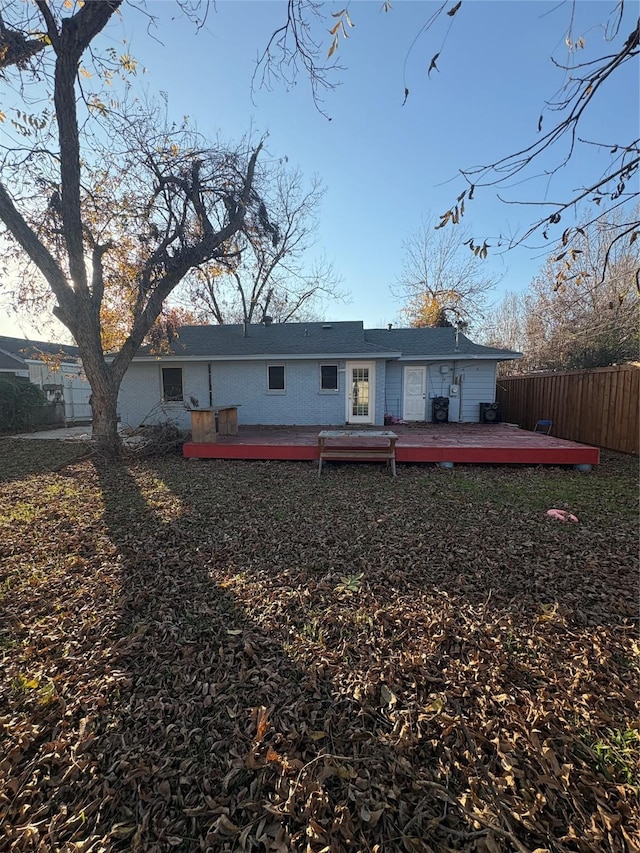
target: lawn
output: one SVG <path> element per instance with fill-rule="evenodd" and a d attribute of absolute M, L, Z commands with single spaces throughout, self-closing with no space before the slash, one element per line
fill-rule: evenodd
<path fill-rule="evenodd" d="M 400 466 L 395 480 L 379 465 L 330 465 L 320 481 L 311 463 L 129 459 L 111 467 L 93 458 L 74 459 L 79 446 L 5 439 L 0 441 L 0 723 L 0 850 L 79 851 L 431 851 L 638 851 L 638 783 L 637 460 L 611 454 L 588 476 L 554 468 Z M 568 508 L 580 522 L 566 525 L 546 516 L 548 507 Z"/>

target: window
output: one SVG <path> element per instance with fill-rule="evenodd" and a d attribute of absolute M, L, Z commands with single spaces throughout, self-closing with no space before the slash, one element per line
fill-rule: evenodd
<path fill-rule="evenodd" d="M 338 365 L 320 365 L 320 387 L 321 391 L 338 391 Z"/>
<path fill-rule="evenodd" d="M 268 365 L 268 391 L 285 392 L 285 365 Z"/>
<path fill-rule="evenodd" d="M 162 368 L 162 383 L 163 401 L 168 402 L 174 401 L 179 402 L 183 401 L 183 383 L 182 368 L 168 368 Z"/>

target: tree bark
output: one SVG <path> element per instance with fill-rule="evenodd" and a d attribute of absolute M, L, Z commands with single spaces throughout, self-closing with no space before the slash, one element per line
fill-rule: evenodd
<path fill-rule="evenodd" d="M 121 443 L 117 429 L 117 403 L 119 384 L 115 379 L 112 366 L 105 361 L 100 340 L 100 333 L 94 321 L 93 313 L 88 300 L 81 304 L 80 297 L 75 297 L 78 304 L 77 314 L 78 320 L 75 337 L 81 355 L 84 371 L 91 387 L 90 403 L 92 410 L 92 436 L 98 453 L 104 456 L 117 456 L 121 449 Z"/>
<path fill-rule="evenodd" d="M 90 400 L 92 411 L 92 438 L 99 455 L 111 458 L 117 457 L 122 449 L 122 445 L 118 430 L 117 405 L 118 391 L 114 383 L 90 380 L 92 391 Z"/>

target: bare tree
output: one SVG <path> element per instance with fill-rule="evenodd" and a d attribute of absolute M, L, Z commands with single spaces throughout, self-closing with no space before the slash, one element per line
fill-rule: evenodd
<path fill-rule="evenodd" d="M 488 346 L 499 347 L 517 352 L 523 352 L 525 345 L 525 332 L 524 294 L 508 292 L 502 298 L 498 304 L 492 308 L 488 316 L 477 332 L 477 338 Z M 506 366 L 520 371 L 519 363 L 505 362 Z"/>
<path fill-rule="evenodd" d="M 555 157 L 555 164 L 544 166 L 545 185 L 573 159 L 578 159 L 586 147 L 601 152 L 600 167 L 593 176 L 585 176 L 584 183 L 567 198 L 556 201 L 543 200 L 533 201 L 499 195 L 500 200 L 510 204 L 527 205 L 542 212 L 522 232 L 510 237 L 499 236 L 498 241 L 510 248 L 524 244 L 539 236 L 546 242 L 561 232 L 561 246 L 566 250 L 577 244 L 587 228 L 600 221 L 605 221 L 616 211 L 620 214 L 616 237 L 610 252 L 603 255 L 597 275 L 603 282 L 615 243 L 623 242 L 630 246 L 640 234 L 636 203 L 640 195 L 638 176 L 640 168 L 640 138 L 636 135 L 629 139 L 583 138 L 579 132 L 596 103 L 600 103 L 617 83 L 620 70 L 638 56 L 640 45 L 640 18 L 628 22 L 624 0 L 612 4 L 611 14 L 602 27 L 607 52 L 579 61 L 587 44 L 585 37 L 573 31 L 577 0 L 573 0 L 568 27 L 564 35 L 564 45 L 569 50 L 566 61 L 551 56 L 551 61 L 564 77 L 559 93 L 548 101 L 537 122 L 537 138 L 516 151 L 498 158 L 490 163 L 460 170 L 467 185 L 451 207 L 441 215 L 440 227 L 459 224 L 465 214 L 464 204 L 474 198 L 474 193 L 484 188 L 497 188 L 500 194 L 533 175 L 542 155 Z M 576 224 L 567 226 L 566 217 L 586 201 L 596 203 L 598 210 L 587 219 L 577 219 Z M 467 243 L 476 254 L 490 248 L 486 237 Z M 640 268 L 635 269 L 636 287 L 640 288 Z"/>
<path fill-rule="evenodd" d="M 487 294 L 497 285 L 497 279 L 487 276 L 481 259 L 468 253 L 464 248 L 465 231 L 435 231 L 435 218 L 431 216 L 424 219 L 420 229 L 405 239 L 402 274 L 391 291 L 405 303 L 401 313 L 411 326 L 439 326 L 463 323 L 467 326 L 482 319 L 486 304 Z"/>
<path fill-rule="evenodd" d="M 541 115 L 532 117 L 532 128 L 538 125 L 534 141 L 524 143 L 518 150 L 496 158 L 492 162 L 460 170 L 464 185 L 457 191 L 455 202 L 440 216 L 440 227 L 459 225 L 477 193 L 490 188 L 503 193 L 535 176 L 540 167 L 545 173 L 545 198 L 529 200 L 500 194 L 505 203 L 531 206 L 536 212 L 530 224 L 514 235 L 469 237 L 466 244 L 475 255 L 485 254 L 498 244 L 509 249 L 540 237 L 544 244 L 560 238 L 564 247 L 571 247 L 586 227 L 617 210 L 623 211 L 623 226 L 619 230 L 617 240 L 629 245 L 640 236 L 640 220 L 631 213 L 639 196 L 640 146 L 636 123 L 627 139 L 587 138 L 580 135 L 595 107 L 621 86 L 621 71 L 635 61 L 640 49 L 640 19 L 636 18 L 636 6 L 622 0 L 612 0 L 609 15 L 604 15 L 600 30 L 605 46 L 599 46 L 593 32 L 588 35 L 577 31 L 580 4 L 575 0 L 567 3 L 567 26 L 558 41 L 567 51 L 565 58 L 549 57 L 561 77 L 557 90 L 547 101 Z M 322 94 L 338 83 L 335 61 L 338 46 L 354 24 L 346 8 L 332 13 L 321 3 L 310 0 L 296 0 L 287 4 L 288 18 L 273 35 L 260 60 L 256 80 L 270 84 L 273 77 L 291 82 L 301 67 L 311 82 L 314 100 L 323 111 Z M 447 50 L 456 53 L 454 26 L 464 14 L 466 4 L 456 0 L 444 0 L 428 10 L 425 23 L 413 39 L 409 52 L 422 48 L 433 37 L 435 46 L 428 50 L 425 63 L 430 77 Z M 548 201 L 548 181 L 571 161 L 578 161 L 585 149 L 598 152 L 600 161 L 591 175 L 585 173 L 582 185 L 567 197 Z M 570 215 L 581 202 L 592 202 L 599 206 L 592 219 L 567 223 Z M 410 100 L 410 83 L 407 79 L 405 62 L 402 106 Z M 610 258 L 604 255 L 598 275 L 602 281 Z M 637 89 L 629 93 L 631 109 L 636 111 Z M 324 27 L 324 40 L 313 35 L 318 22 Z M 382 10 L 392 13 L 393 3 L 382 2 Z M 541 158 L 555 158 L 555 163 L 540 165 Z M 636 270 L 636 286 L 640 289 L 640 270 Z M 522 8 L 532 8 L 534 4 L 521 4 Z"/>
<path fill-rule="evenodd" d="M 210 317 L 216 324 L 262 321 L 267 315 L 276 322 L 309 319 L 319 316 L 324 300 L 344 298 L 338 278 L 330 264 L 323 258 L 308 260 L 315 241 L 318 211 L 324 190 L 316 178 L 307 189 L 299 171 L 289 171 L 282 163 L 267 173 L 264 197 L 272 227 L 246 228 L 235 237 L 233 253 L 221 263 L 203 265 L 192 273 L 186 288 L 187 300 L 196 311 Z"/>
<path fill-rule="evenodd" d="M 526 366 L 531 369 L 562 369 L 595 367 L 637 359 L 639 354 L 638 312 L 640 301 L 635 285 L 635 276 L 640 260 L 640 247 L 620 241 L 619 234 L 627 225 L 614 221 L 597 220 L 573 245 L 575 259 L 571 264 L 571 276 L 558 286 L 559 264 L 566 270 L 565 262 L 555 260 L 557 254 L 553 255 L 537 278 L 533 281 L 525 298 Z M 603 281 L 598 273 L 606 264 L 606 271 Z"/>
<path fill-rule="evenodd" d="M 74 336 L 92 389 L 93 435 L 104 453 L 118 452 L 116 404 L 119 385 L 130 361 L 162 310 L 164 301 L 192 268 L 213 261 L 221 261 L 233 252 L 233 238 L 244 229 L 268 228 L 268 216 L 254 184 L 261 145 L 239 147 L 211 146 L 184 126 L 165 126 L 157 111 L 128 111 L 119 103 L 87 88 L 89 80 L 102 81 L 110 62 L 125 73 L 132 60 L 127 56 L 95 61 L 94 76 L 82 66 L 83 59 L 98 55 L 92 45 L 121 4 L 118 0 L 93 0 L 64 18 L 52 3 L 40 0 L 35 4 L 5 4 L 0 29 L 0 60 L 5 65 L 5 86 L 17 79 L 16 96 L 22 99 L 23 108 L 14 110 L 15 137 L 8 136 L 0 159 L 0 219 L 17 254 L 35 268 L 55 298 L 55 314 Z M 110 300 L 126 302 L 130 317 L 129 333 L 113 359 L 105 358 L 102 338 L 103 310 Z M 30 82 L 48 89 L 54 113 L 30 114 Z"/>
<path fill-rule="evenodd" d="M 600 220 L 587 229 L 573 248 L 573 258 L 556 260 L 563 252 L 555 250 L 524 294 L 507 294 L 483 329 L 483 338 L 487 343 L 519 349 L 525 354 L 517 370 L 591 368 L 637 359 L 639 354 L 638 312 L 640 301 L 635 285 L 635 271 L 640 261 L 640 248 L 635 244 L 628 246 L 616 238 L 625 225 L 613 217 L 608 222 Z M 601 282 L 599 273 L 608 255 L 605 279 Z"/>

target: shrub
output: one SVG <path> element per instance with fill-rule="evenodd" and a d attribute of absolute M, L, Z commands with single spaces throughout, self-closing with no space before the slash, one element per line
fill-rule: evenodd
<path fill-rule="evenodd" d="M 23 430 L 32 426 L 38 412 L 45 405 L 45 396 L 39 388 L 26 379 L 9 375 L 10 376 L 0 376 L 0 430 L 7 432 Z"/>

